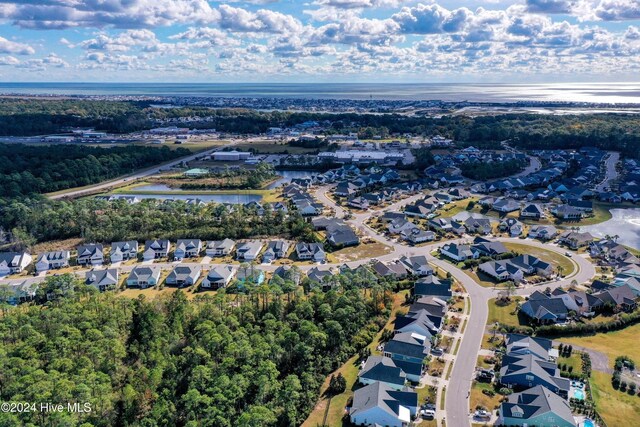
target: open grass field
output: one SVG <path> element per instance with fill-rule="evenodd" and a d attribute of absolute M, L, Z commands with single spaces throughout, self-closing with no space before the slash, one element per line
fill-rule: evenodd
<path fill-rule="evenodd" d="M 375 258 L 392 252 L 392 248 L 379 242 L 373 242 L 369 243 L 362 243 L 357 246 L 347 247 L 329 254 L 329 260 L 335 262 L 347 262 L 359 260 L 366 258 Z"/>
<path fill-rule="evenodd" d="M 345 377 L 347 384 L 345 392 L 335 396 L 329 401 L 324 394 L 328 387 L 331 374 L 326 378 L 322 386 L 320 395 L 322 396 L 306 420 L 302 425 L 304 427 L 316 427 L 322 425 L 326 415 L 326 420 L 323 424 L 329 427 L 339 427 L 343 425 L 343 420 L 346 404 L 353 395 L 355 388 L 359 370 L 358 355 L 354 355 L 344 364 L 332 374 L 336 376 L 339 372 Z M 409 291 L 404 291 L 395 295 L 393 307 L 389 318 L 386 325 L 376 336 L 373 341 L 368 347 L 372 352 L 372 354 L 376 354 L 376 348 L 378 345 L 384 329 L 392 329 L 392 323 L 405 300 L 405 296 Z"/>
<path fill-rule="evenodd" d="M 568 276 L 574 273 L 576 269 L 576 264 L 569 258 L 562 254 L 550 250 L 517 243 L 508 242 L 504 244 L 507 249 L 522 254 L 528 254 L 539 258 L 551 264 L 555 271 L 558 266 L 562 267 L 562 273 L 564 276 Z"/>
<path fill-rule="evenodd" d="M 569 357 L 559 357 L 556 364 L 560 365 L 563 364 L 567 366 L 567 368 L 572 367 L 572 372 L 577 373 L 581 372 L 582 368 L 582 359 L 580 353 L 576 352 L 572 352 L 572 355 Z"/>
<path fill-rule="evenodd" d="M 626 355 L 640 360 L 640 324 L 636 324 L 620 330 L 611 332 L 579 337 L 562 338 L 563 342 L 588 348 L 604 353 L 608 356 L 611 368 L 617 356 Z"/>
<path fill-rule="evenodd" d="M 611 376 L 605 373 L 593 371 L 590 382 L 593 396 L 599 413 L 608 425 L 612 427 L 636 425 L 637 420 L 640 415 L 640 397 L 630 395 L 625 392 L 621 392 L 614 389 L 611 384 Z"/>

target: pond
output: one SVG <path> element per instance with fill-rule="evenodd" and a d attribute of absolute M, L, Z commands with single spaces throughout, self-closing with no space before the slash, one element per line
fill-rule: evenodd
<path fill-rule="evenodd" d="M 631 209 L 611 209 L 612 218 L 605 222 L 590 226 L 580 227 L 581 231 L 590 233 L 596 237 L 614 236 L 615 235 L 619 236 L 617 242 L 621 244 L 635 248 L 640 250 L 640 208 L 633 208 Z"/>
<path fill-rule="evenodd" d="M 266 188 L 271 189 L 290 183 L 292 179 L 299 179 L 310 178 L 317 173 L 310 171 L 298 170 L 300 171 L 284 170 L 277 170 L 276 174 L 282 177 L 271 184 Z"/>
<path fill-rule="evenodd" d="M 198 199 L 202 200 L 204 202 L 208 202 L 232 204 L 246 204 L 252 202 L 259 202 L 262 200 L 262 196 L 258 194 L 242 194 L 236 193 L 214 194 L 196 194 L 185 192 L 178 192 L 171 194 L 118 194 L 118 196 L 122 196 L 135 197 L 139 199 L 177 200 Z"/>

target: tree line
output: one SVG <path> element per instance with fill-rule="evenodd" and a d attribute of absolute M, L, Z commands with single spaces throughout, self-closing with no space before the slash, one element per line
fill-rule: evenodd
<path fill-rule="evenodd" d="M 252 298 L 261 298 L 257 292 L 239 305 L 223 292 L 213 296 L 198 297 L 190 303 L 182 290 L 150 301 L 142 296 L 134 300 L 111 293 L 99 294 L 70 274 L 48 278 L 39 294 L 47 306 L 28 305 L 6 311 L 0 319 L 0 363 L 2 367 L 0 395 L 3 401 L 67 403 L 72 402 L 91 403 L 90 413 L 59 412 L 0 413 L 0 424 L 7 426 L 32 425 L 92 425 L 96 426 L 153 425 L 230 427 L 235 426 L 299 426 L 314 406 L 324 378 L 369 343 L 389 317 L 390 294 L 386 295 L 383 306 L 378 306 L 368 294 L 357 288 L 294 295 L 288 300 L 274 292 L 263 304 L 254 304 Z"/>
<path fill-rule="evenodd" d="M 93 184 L 143 168 L 165 162 L 175 158 L 188 155 L 189 151 L 185 149 L 172 150 L 167 147 L 117 146 L 109 148 L 69 144 L 53 145 L 0 144 L 0 197 L 17 197 L 37 193 L 53 192 L 69 188 Z"/>
<path fill-rule="evenodd" d="M 288 127 L 308 121 L 316 121 L 328 126 L 327 134 L 357 132 L 363 136 L 402 134 L 406 133 L 429 136 L 440 134 L 464 145 L 471 144 L 485 148 L 495 148 L 500 141 L 511 140 L 512 144 L 527 149 L 579 148 L 589 146 L 620 151 L 631 157 L 637 157 L 640 134 L 640 117 L 630 114 L 545 115 L 528 113 L 518 113 L 480 116 L 448 115 L 434 117 L 417 114 L 413 116 L 392 113 L 384 114 L 294 112 L 284 111 L 261 111 L 234 108 L 220 109 L 202 107 L 154 108 L 150 102 L 128 102 L 97 100 L 2 99 L 0 103 L 0 135 L 33 135 L 62 132 L 74 126 L 88 126 L 114 133 L 122 133 L 147 129 L 162 123 L 168 119 L 180 117 L 202 117 L 207 119 L 191 125 L 197 128 L 209 128 L 224 132 L 243 134 L 265 133 L 270 127 Z"/>
<path fill-rule="evenodd" d="M 174 240 L 180 238 L 198 238 L 208 240 L 227 238 L 236 239 L 263 236 L 281 236 L 312 242 L 317 240 L 312 225 L 295 212 L 287 214 L 273 210 L 266 204 L 263 212 L 259 212 L 255 207 L 240 205 L 229 207 L 221 204 L 193 205 L 180 200 L 161 202 L 147 199 L 135 204 L 130 204 L 123 200 L 109 202 L 92 198 L 69 201 L 55 201 L 38 198 L 19 199 L 0 199 L 0 229 L 13 231 L 14 236 L 22 236 L 29 243 L 80 237 L 87 241 L 106 242 L 163 238 Z"/>

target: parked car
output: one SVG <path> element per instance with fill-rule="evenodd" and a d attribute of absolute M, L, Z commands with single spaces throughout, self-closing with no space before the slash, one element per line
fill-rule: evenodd
<path fill-rule="evenodd" d="M 435 411 L 430 409 L 425 409 L 427 410 L 421 410 L 420 413 L 422 418 L 424 419 L 431 420 L 435 418 Z"/>

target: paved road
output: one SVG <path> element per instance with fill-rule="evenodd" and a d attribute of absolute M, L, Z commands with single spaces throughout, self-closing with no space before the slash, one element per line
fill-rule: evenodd
<path fill-rule="evenodd" d="M 607 156 L 605 161 L 605 165 L 606 169 L 605 176 L 602 182 L 596 186 L 596 191 L 601 192 L 610 185 L 610 182 L 618 178 L 618 172 L 616 166 L 620 159 L 620 152 L 610 151 Z"/>
<path fill-rule="evenodd" d="M 60 199 L 70 197 L 77 197 L 86 194 L 90 194 L 100 190 L 106 190 L 116 185 L 135 180 L 160 173 L 161 171 L 178 165 L 184 162 L 188 162 L 200 157 L 206 156 L 227 147 L 237 144 L 239 141 L 232 141 L 227 144 L 208 150 L 195 153 L 151 168 L 142 170 L 129 175 L 123 176 L 114 180 L 102 182 L 91 186 L 75 189 L 70 189 L 60 194 L 47 196 L 51 199 Z"/>
<path fill-rule="evenodd" d="M 514 178 L 525 176 L 529 175 L 540 170 L 541 166 L 542 166 L 540 161 L 538 157 L 529 155 L 527 155 L 527 156 L 529 160 L 529 165 L 522 171 L 512 176 Z"/>
<path fill-rule="evenodd" d="M 432 264 L 452 274 L 466 289 L 471 305 L 470 317 L 455 360 L 445 397 L 446 421 L 448 427 L 466 427 L 470 426 L 469 411 L 469 395 L 478 355 L 488 315 L 488 301 L 498 296 L 500 291 L 496 289 L 482 287 L 472 279 L 462 270 L 450 263 L 433 257 L 430 253 L 446 242 L 440 242 L 418 247 L 410 247 L 400 242 L 386 238 L 364 224 L 376 211 L 355 214 L 347 222 L 367 236 L 392 248 L 390 253 L 377 258 L 382 261 L 389 261 L 405 255 L 425 255 Z M 576 271 L 567 277 L 547 283 L 541 286 L 553 289 L 560 286 L 567 286 L 574 280 L 581 284 L 595 277 L 595 268 L 584 256 L 576 255 L 569 259 L 576 265 Z M 555 245 L 529 239 L 509 238 L 495 238 L 494 240 L 517 243 L 551 250 L 564 256 L 565 250 Z M 337 217 L 343 217 L 346 212 L 325 194 L 331 187 L 325 186 L 316 189 L 314 196 L 326 206 L 334 209 Z M 418 194 L 388 206 L 385 210 L 395 210 L 424 196 L 424 194 Z M 517 295 L 525 296 L 540 288 L 528 286 L 515 290 Z M 179 263 L 176 262 L 154 263 L 164 269 L 169 269 Z M 368 263 L 370 258 L 346 263 L 351 267 Z M 260 267 L 267 271 L 273 271 L 278 267 L 274 265 L 264 265 Z M 208 259 L 202 264 L 204 268 L 222 265 L 217 263 L 207 263 Z M 123 272 L 130 271 L 134 266 L 129 265 L 120 267 Z M 464 237 L 448 241 L 462 242 L 470 240 Z M 307 265 L 300 267 L 304 272 L 314 266 Z M 325 264 L 325 267 L 336 267 L 344 263 L 337 264 Z M 76 274 L 83 275 L 88 270 L 79 270 Z"/>

